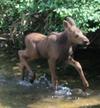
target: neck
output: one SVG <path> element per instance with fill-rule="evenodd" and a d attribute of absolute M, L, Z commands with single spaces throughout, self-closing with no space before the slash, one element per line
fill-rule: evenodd
<path fill-rule="evenodd" d="M 73 43 L 69 32 L 67 31 L 69 30 L 66 30 L 63 32 L 66 36 L 67 34 L 68 42 L 71 43 L 69 44 L 73 46 L 74 45 L 76 44 L 74 43 Z"/>
<path fill-rule="evenodd" d="M 68 45 L 66 44 L 71 44 L 69 33 L 66 31 L 62 32 L 57 36 L 57 38 L 58 44 L 63 47 L 64 46 Z"/>

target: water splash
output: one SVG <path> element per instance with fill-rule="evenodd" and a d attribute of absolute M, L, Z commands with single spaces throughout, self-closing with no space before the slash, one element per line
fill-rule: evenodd
<path fill-rule="evenodd" d="M 17 84 L 23 86 L 27 87 L 31 87 L 33 85 L 31 83 L 25 80 L 20 80 L 20 82 L 19 80 Z"/>
<path fill-rule="evenodd" d="M 50 82 L 46 77 L 45 73 L 44 75 L 39 77 L 38 79 L 34 81 L 34 85 L 37 85 L 39 87 L 37 88 L 45 87 L 43 88 L 47 88 L 51 87 L 52 84 Z"/>
<path fill-rule="evenodd" d="M 61 97 L 59 98 L 63 97 L 70 96 L 72 95 L 71 90 L 71 89 L 62 85 L 59 85 L 55 91 L 54 93 L 54 97 L 59 97 L 57 98 Z"/>
<path fill-rule="evenodd" d="M 49 80 L 47 79 L 45 73 L 44 75 L 39 77 L 38 79 L 34 80 L 34 83 L 32 84 L 27 80 L 22 80 L 18 81 L 17 85 L 18 83 L 19 85 L 28 87 L 33 86 L 37 88 L 47 88 L 51 87 L 51 84 Z"/>
<path fill-rule="evenodd" d="M 72 99 L 74 95 L 75 96 L 88 96 L 91 94 L 87 92 L 85 92 L 81 89 L 77 88 L 73 89 L 69 88 L 67 85 L 61 84 L 62 85 L 58 85 L 55 90 L 51 91 L 53 92 L 53 97 L 56 98 L 68 98 Z M 45 74 L 39 77 L 39 78 L 35 80 L 33 84 L 32 84 L 28 81 L 26 80 L 22 81 L 22 80 L 17 83 L 18 84 L 22 86 L 29 87 L 33 87 L 39 89 L 40 88 L 44 89 L 48 89 L 52 88 L 52 84 L 51 83 L 47 78 Z"/>

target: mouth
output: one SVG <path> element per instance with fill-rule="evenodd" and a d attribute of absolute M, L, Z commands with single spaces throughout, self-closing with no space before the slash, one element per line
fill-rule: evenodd
<path fill-rule="evenodd" d="M 84 44 L 83 49 L 87 49 L 87 47 L 89 46 L 85 45 Z"/>
<path fill-rule="evenodd" d="M 81 49 L 87 49 L 88 45 L 89 47 L 90 42 L 85 42 L 82 44 L 78 44 L 78 47 Z"/>
<path fill-rule="evenodd" d="M 90 42 L 88 41 L 84 41 L 82 46 L 84 47 L 82 48 L 87 48 L 89 46 Z"/>
<path fill-rule="evenodd" d="M 86 42 L 85 44 L 87 47 L 90 43 L 91 42 Z"/>

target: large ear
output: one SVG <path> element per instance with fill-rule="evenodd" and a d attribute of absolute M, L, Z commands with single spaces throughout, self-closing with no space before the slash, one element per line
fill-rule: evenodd
<path fill-rule="evenodd" d="M 76 25 L 74 20 L 70 17 L 67 17 L 66 19 L 70 24 L 72 26 Z"/>
<path fill-rule="evenodd" d="M 69 28 L 70 27 L 70 23 L 68 21 L 64 20 L 63 22 L 64 28 Z"/>

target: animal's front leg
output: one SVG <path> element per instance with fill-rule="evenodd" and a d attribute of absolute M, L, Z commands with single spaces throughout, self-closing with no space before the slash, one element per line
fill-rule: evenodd
<path fill-rule="evenodd" d="M 79 74 L 81 79 L 84 86 L 84 90 L 86 90 L 89 86 L 89 84 L 87 80 L 86 79 L 81 66 L 79 62 L 75 60 L 71 57 L 69 57 L 68 64 L 69 64 L 75 67 L 75 68 L 78 72 Z"/>
<path fill-rule="evenodd" d="M 48 61 L 49 67 L 51 74 L 52 83 L 54 88 L 56 89 L 56 88 L 58 84 L 58 80 L 56 74 L 56 61 L 52 59 L 49 59 Z"/>

